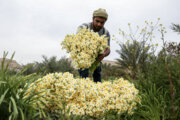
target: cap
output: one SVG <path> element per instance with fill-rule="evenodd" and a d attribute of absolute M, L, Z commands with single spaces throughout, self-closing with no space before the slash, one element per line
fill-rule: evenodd
<path fill-rule="evenodd" d="M 106 19 L 108 18 L 108 15 L 105 9 L 99 8 L 99 9 L 94 11 L 93 13 L 93 17 L 102 17 Z"/>

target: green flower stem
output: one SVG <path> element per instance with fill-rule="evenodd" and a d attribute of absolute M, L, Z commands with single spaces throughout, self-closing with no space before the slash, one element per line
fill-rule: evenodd
<path fill-rule="evenodd" d="M 91 65 L 90 69 L 89 67 L 89 72 L 92 73 L 94 72 L 96 68 L 100 65 L 100 62 L 96 61 Z"/>

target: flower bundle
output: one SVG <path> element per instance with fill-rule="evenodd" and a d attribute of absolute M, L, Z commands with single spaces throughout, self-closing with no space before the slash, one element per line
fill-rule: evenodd
<path fill-rule="evenodd" d="M 83 79 L 79 78 L 75 79 L 72 74 L 71 74 L 67 72 L 65 73 L 55 73 L 49 74 L 39 79 L 35 82 L 30 85 L 29 84 L 29 88 L 25 97 L 27 97 L 32 94 L 36 94 L 40 98 L 39 101 L 36 101 L 36 105 L 40 106 L 41 108 L 46 110 L 49 111 L 53 111 L 58 112 L 59 109 L 63 109 L 63 105 L 65 102 L 66 106 L 65 109 L 68 110 L 69 108 L 69 114 L 80 115 L 89 115 L 94 117 L 98 117 L 98 116 L 103 114 L 107 111 L 111 110 L 115 110 L 120 114 L 126 112 L 130 114 L 132 114 L 137 102 L 140 102 L 140 98 L 138 94 L 138 90 L 133 86 L 135 85 L 122 78 L 114 80 L 113 82 L 108 81 L 101 83 L 95 83 L 88 78 L 87 79 Z"/>
<path fill-rule="evenodd" d="M 87 29 L 84 27 L 79 29 L 77 34 L 67 35 L 66 34 L 64 41 L 60 44 L 62 45 L 62 49 L 66 49 L 67 52 L 70 53 L 70 57 L 72 60 L 75 67 L 75 68 L 79 69 L 82 68 L 82 69 L 91 67 L 91 65 L 95 62 L 97 57 L 99 53 L 104 52 L 104 50 L 108 47 L 107 43 L 108 41 L 106 36 L 105 35 L 101 36 L 99 36 L 99 34 L 94 32 L 91 30 Z"/>

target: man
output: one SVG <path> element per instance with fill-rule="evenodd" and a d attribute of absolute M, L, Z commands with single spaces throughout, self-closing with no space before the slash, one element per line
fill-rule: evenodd
<path fill-rule="evenodd" d="M 86 28 L 94 31 L 95 32 L 99 32 L 97 33 L 101 36 L 102 35 L 106 35 L 108 38 L 108 46 L 110 46 L 110 35 L 107 29 L 104 28 L 104 25 L 108 18 L 108 15 L 105 9 L 103 9 L 99 8 L 99 9 L 94 11 L 93 13 L 93 17 L 92 22 L 88 23 L 85 23 L 78 27 L 78 29 L 81 28 L 86 27 Z M 101 82 L 101 63 L 100 66 L 96 68 L 93 74 L 93 78 L 94 82 Z M 104 57 L 108 56 L 110 53 L 110 48 L 106 48 L 106 49 L 103 53 L 99 54 L 96 60 L 96 61 L 100 62 L 102 61 Z M 78 71 L 81 77 L 84 78 L 88 77 L 89 73 L 89 69 L 88 68 L 83 70 L 81 69 L 78 70 Z"/>

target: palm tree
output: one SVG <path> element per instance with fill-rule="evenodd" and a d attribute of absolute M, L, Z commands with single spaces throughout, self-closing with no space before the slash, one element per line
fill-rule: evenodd
<path fill-rule="evenodd" d="M 45 66 L 45 69 L 46 73 L 61 72 L 72 72 L 74 69 L 71 64 L 71 61 L 68 60 L 68 58 L 62 57 L 61 59 L 57 60 L 55 56 L 50 57 L 49 60 L 46 56 L 42 56 L 43 58 L 44 59 L 42 63 L 41 63 L 44 68 Z"/>
<path fill-rule="evenodd" d="M 150 47 L 149 46 L 145 47 L 145 43 L 144 41 L 140 42 L 138 42 L 134 40 L 132 43 L 124 44 L 119 44 L 120 48 L 120 50 L 116 50 L 116 51 L 120 56 L 121 57 L 117 59 L 116 58 L 117 62 L 119 68 L 124 70 L 124 72 L 131 74 L 132 78 L 136 78 L 136 73 L 137 75 L 138 70 L 145 71 L 146 69 L 146 64 L 144 64 L 148 61 L 149 57 L 149 53 L 150 55 L 149 51 Z"/>
<path fill-rule="evenodd" d="M 63 57 L 58 60 L 57 60 L 56 56 L 51 56 L 53 57 L 47 58 L 47 57 L 43 55 L 42 58 L 43 56 L 43 61 L 41 62 L 37 62 L 30 65 L 29 64 L 25 66 L 29 66 L 27 70 L 26 69 L 25 74 L 27 74 L 36 73 L 34 72 L 44 74 L 56 72 L 73 72 L 74 68 L 72 67 L 71 62 L 68 58 Z"/>
<path fill-rule="evenodd" d="M 180 34 L 180 25 L 178 24 L 176 24 L 172 23 L 171 29 L 175 32 L 178 32 L 176 33 Z"/>

